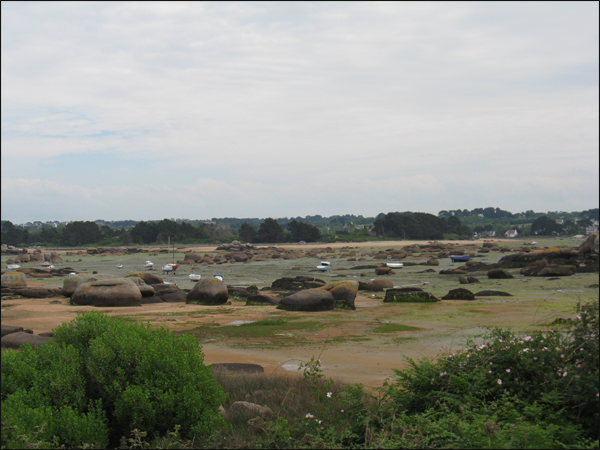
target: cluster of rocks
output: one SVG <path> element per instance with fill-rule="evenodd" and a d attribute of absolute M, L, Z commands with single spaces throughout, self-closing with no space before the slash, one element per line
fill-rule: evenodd
<path fill-rule="evenodd" d="M 51 340 L 53 336 L 53 332 L 46 332 L 35 335 L 31 329 L 23 329 L 23 327 L 1 325 L 1 337 L 0 339 L 2 348 L 18 349 L 22 345 L 29 344 L 33 347 L 41 345 Z"/>

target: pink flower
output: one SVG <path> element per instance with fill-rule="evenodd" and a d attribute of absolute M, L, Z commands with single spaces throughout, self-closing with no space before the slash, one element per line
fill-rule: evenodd
<path fill-rule="evenodd" d="M 536 357 L 532 358 L 536 361 L 539 359 Z"/>
<path fill-rule="evenodd" d="M 491 370 L 487 372 L 490 374 L 493 372 Z"/>
<path fill-rule="evenodd" d="M 344 410 L 341 410 L 342 413 L 344 413 Z"/>
<path fill-rule="evenodd" d="M 497 382 L 499 385 L 502 385 L 502 380 L 500 379 L 498 379 Z"/>
<path fill-rule="evenodd" d="M 506 369 L 506 372 L 509 373 L 511 372 L 511 369 Z"/>
<path fill-rule="evenodd" d="M 306 418 L 308 419 L 312 419 L 314 416 L 312 414 L 308 413 L 307 415 L 306 413 Z"/>
<path fill-rule="evenodd" d="M 492 361 L 491 363 L 490 361 L 489 365 L 493 365 Z"/>
<path fill-rule="evenodd" d="M 317 360 L 319 364 L 321 364 L 321 360 L 319 359 Z"/>
<path fill-rule="evenodd" d="M 561 354 L 561 358 L 565 358 L 564 354 Z"/>
<path fill-rule="evenodd" d="M 566 371 L 563 373 L 563 377 L 566 377 L 568 374 Z"/>
<path fill-rule="evenodd" d="M 531 336 L 527 336 L 523 339 L 526 341 L 531 341 L 533 340 Z"/>

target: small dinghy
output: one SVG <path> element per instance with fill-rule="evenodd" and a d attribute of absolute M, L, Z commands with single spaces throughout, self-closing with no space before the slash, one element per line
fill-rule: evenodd
<path fill-rule="evenodd" d="M 403 263 L 386 263 L 387 267 L 392 268 L 401 268 L 403 267 Z"/>
<path fill-rule="evenodd" d="M 55 266 L 53 265 L 48 265 L 50 266 L 45 266 L 46 269 L 55 269 Z"/>
<path fill-rule="evenodd" d="M 331 263 L 328 261 L 321 261 L 320 265 L 323 266 L 330 266 Z"/>
<path fill-rule="evenodd" d="M 451 255 L 450 257 L 452 262 L 466 262 L 470 260 L 470 256 L 463 256 Z"/>
<path fill-rule="evenodd" d="M 220 279 L 219 280 L 223 281 L 223 275 L 216 274 L 215 273 L 214 278 Z"/>
<path fill-rule="evenodd" d="M 52 263 L 48 262 L 45 262 L 41 263 L 41 266 L 44 267 L 48 267 L 52 265 Z"/>
<path fill-rule="evenodd" d="M 17 264 L 8 264 L 7 267 L 7 269 L 11 270 L 15 270 L 20 268 L 21 266 Z"/>
<path fill-rule="evenodd" d="M 146 261 L 146 263 L 144 265 L 145 268 L 151 268 L 153 267 L 153 263 L 150 261 Z"/>
<path fill-rule="evenodd" d="M 117 263 L 116 268 L 119 269 L 123 268 L 123 265 L 122 264 L 118 264 Z"/>
<path fill-rule="evenodd" d="M 197 274 L 189 274 L 189 276 L 190 280 L 195 281 L 199 281 L 201 279 L 201 275 Z"/>
<path fill-rule="evenodd" d="M 318 270 L 322 272 L 326 272 L 328 270 L 329 266 L 327 265 L 320 265 L 316 266 Z"/>

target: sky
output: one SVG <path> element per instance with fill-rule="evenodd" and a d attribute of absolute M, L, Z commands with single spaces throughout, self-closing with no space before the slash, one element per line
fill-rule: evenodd
<path fill-rule="evenodd" d="M 429 212 L 494 206 L 510 211 L 582 211 L 599 205 L 599 2 L 265 2 L 147 2 L 1 2 L 1 218 L 16 223 L 39 220 L 159 220 L 165 218 L 209 219 L 215 217 L 287 217 L 346 214 L 370 216 L 393 211 Z"/>

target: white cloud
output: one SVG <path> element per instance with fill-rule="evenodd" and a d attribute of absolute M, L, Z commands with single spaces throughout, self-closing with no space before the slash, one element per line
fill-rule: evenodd
<path fill-rule="evenodd" d="M 190 195 L 208 211 L 205 216 L 272 216 L 339 213 L 373 214 L 406 208 L 433 212 L 454 207 L 499 206 L 516 211 L 522 197 L 514 193 L 524 173 L 532 181 L 548 183 L 547 174 L 559 174 L 569 196 L 534 188 L 523 209 L 540 209 L 539 205 L 560 202 L 550 209 L 577 209 L 568 205 L 598 206 L 598 5 L 594 3 L 316 3 L 49 3 L 8 3 L 2 3 L 2 178 L 15 180 L 15 173 L 48 186 L 48 181 L 72 180 L 82 192 L 111 193 L 117 184 L 121 193 L 160 183 L 178 192 L 170 198 L 169 210 L 187 209 Z M 140 206 L 140 218 L 161 218 L 163 213 L 150 198 Z M 115 213 L 113 202 L 97 197 L 93 219 Z M 35 200 L 24 195 L 20 213 L 35 220 Z M 510 179 L 519 174 L 505 191 L 488 191 L 488 185 Z M 2 191 L 2 217 L 11 217 L 18 213 L 4 204 L 9 195 Z M 131 176 L 105 175 L 112 169 L 129 169 Z M 88 173 L 87 182 L 72 177 L 73 173 Z M 583 185 L 579 168 L 591 171 Z M 403 180 L 408 182 L 399 194 L 391 194 Z M 455 178 L 468 179 L 465 185 L 456 185 Z M 202 197 L 205 191 L 221 201 Z"/>

